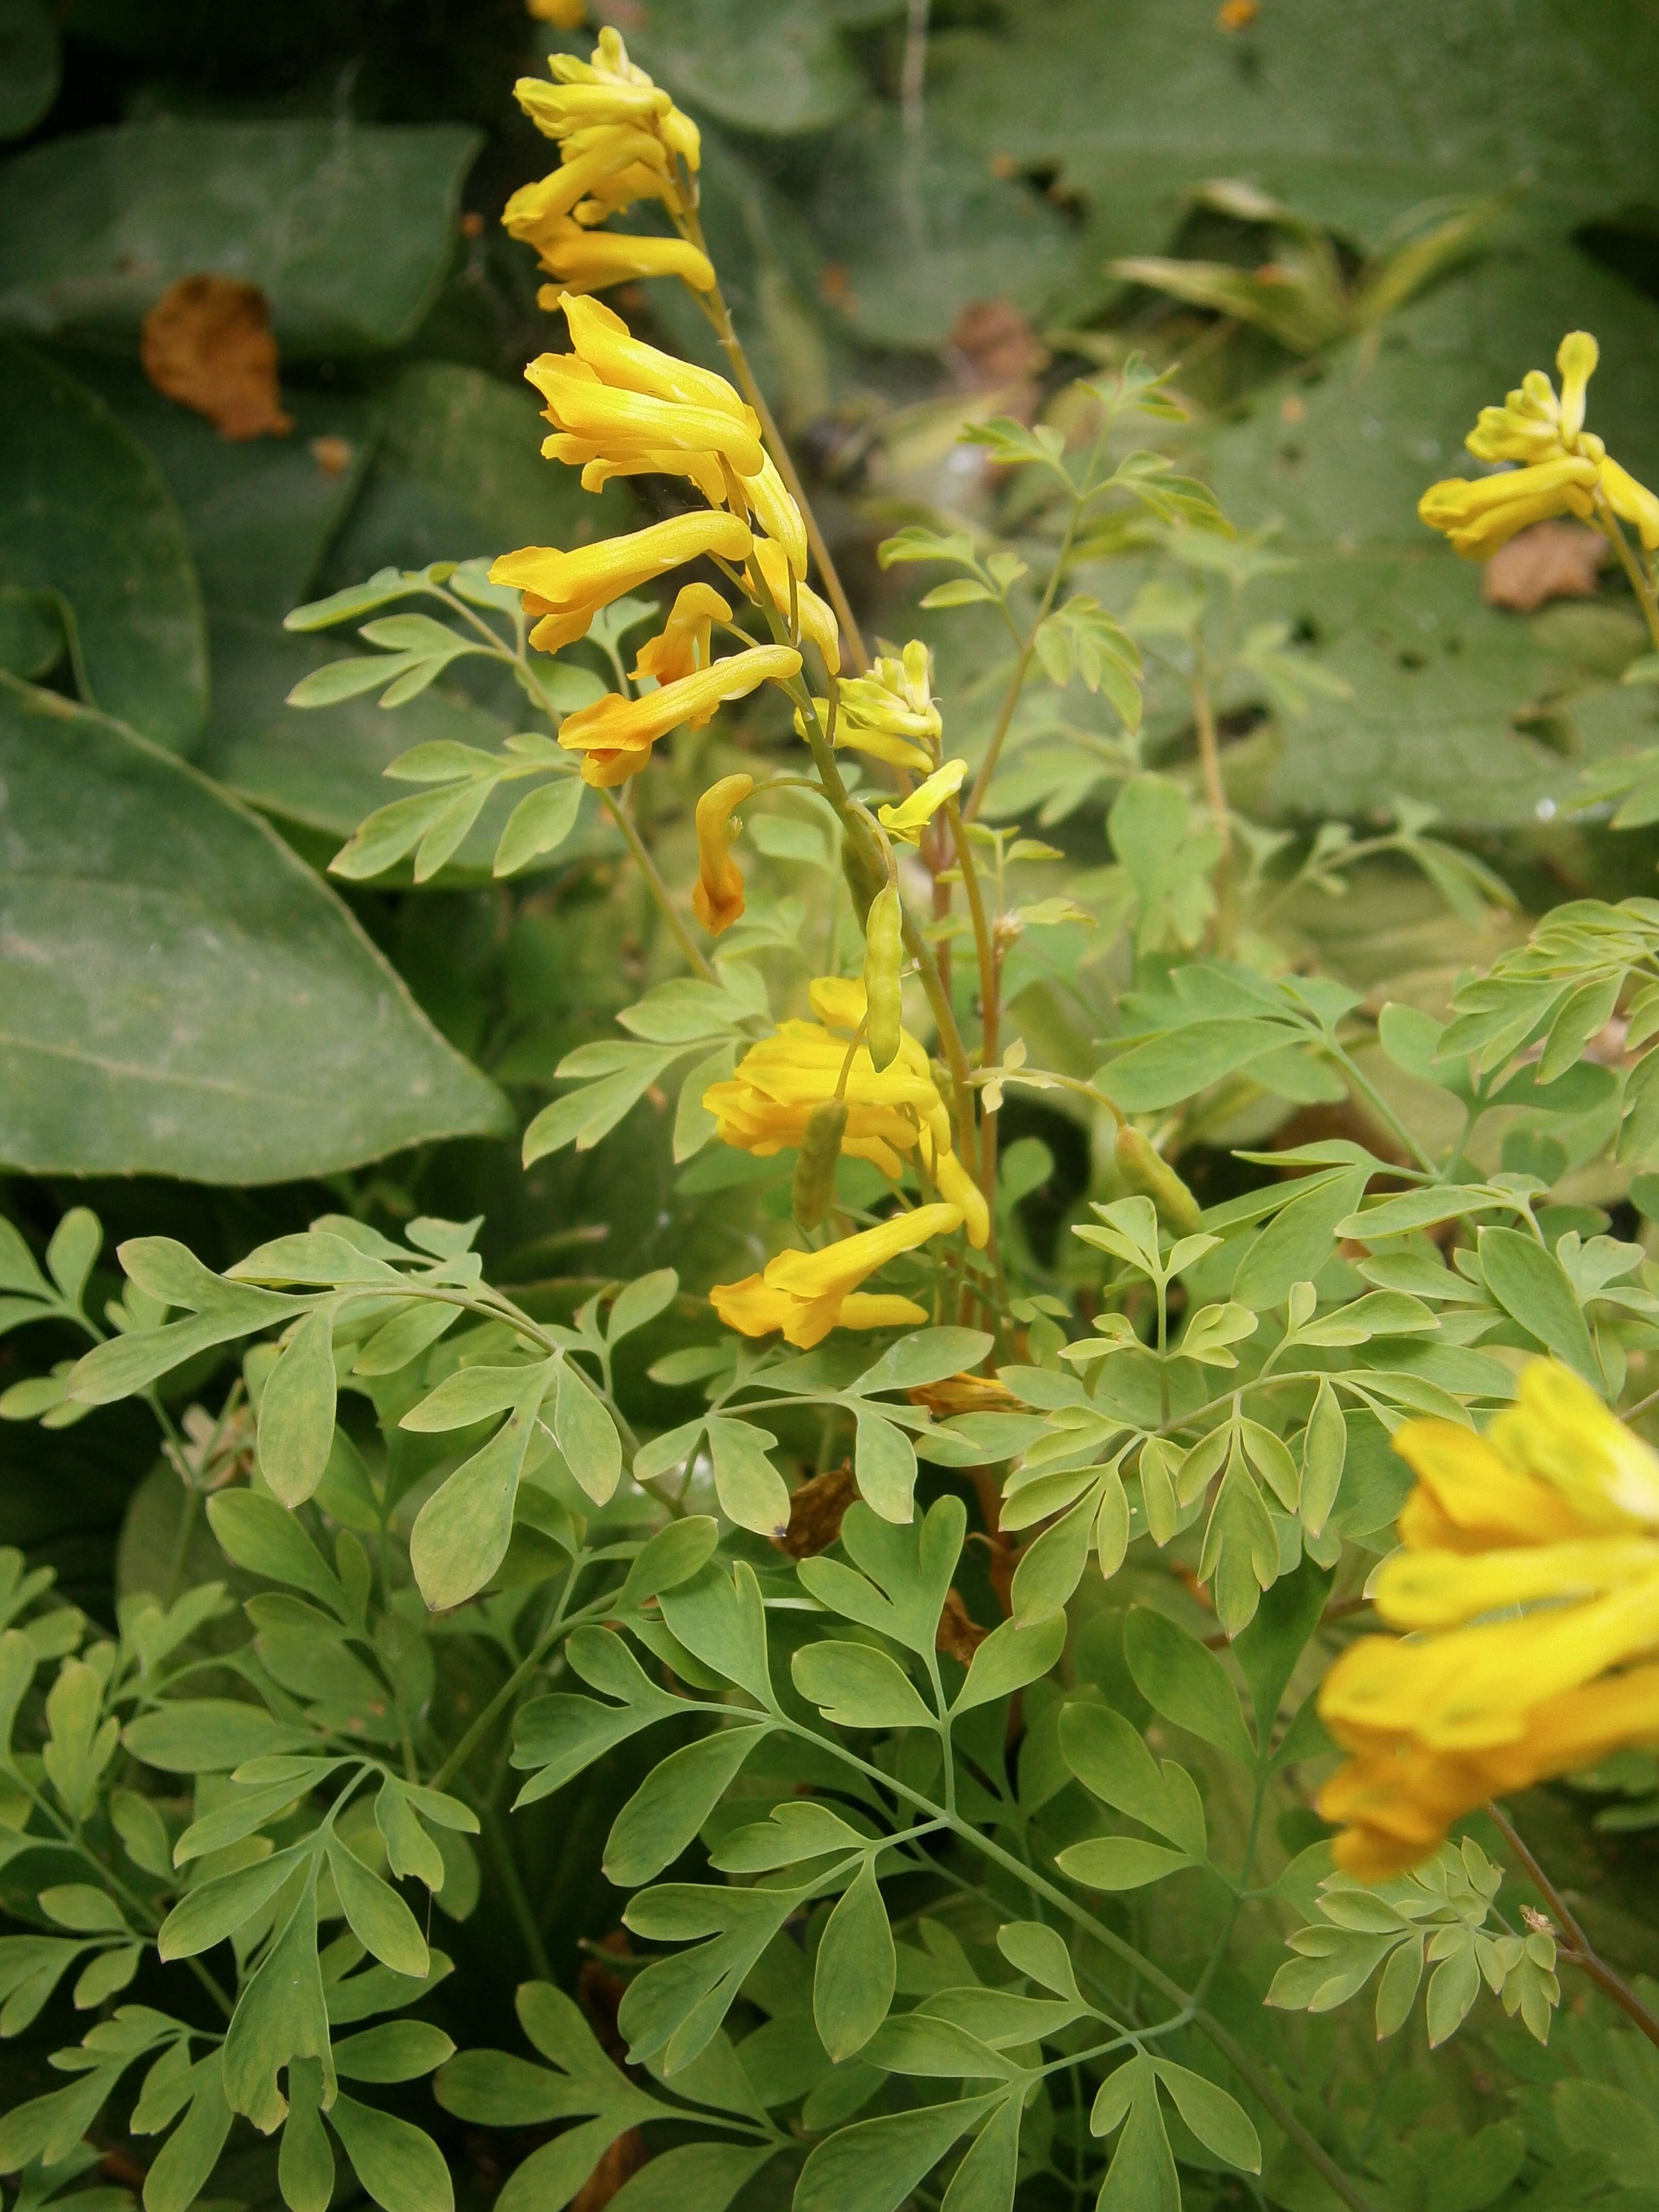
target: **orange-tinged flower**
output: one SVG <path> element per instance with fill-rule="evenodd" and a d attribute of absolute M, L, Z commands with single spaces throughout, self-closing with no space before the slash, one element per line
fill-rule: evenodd
<path fill-rule="evenodd" d="M 730 622 L 732 609 L 715 589 L 701 582 L 680 587 L 663 629 L 641 645 L 631 675 L 635 678 L 649 677 L 660 684 L 675 681 L 711 665 L 711 629 L 714 621 Z"/>
<path fill-rule="evenodd" d="M 739 919 L 745 909 L 743 876 L 731 856 L 731 847 L 742 825 L 734 818 L 734 809 L 747 799 L 754 789 L 753 778 L 738 772 L 720 779 L 701 796 L 695 813 L 700 864 L 699 878 L 691 893 L 693 909 L 708 933 L 718 936 Z"/>
<path fill-rule="evenodd" d="M 795 609 L 801 636 L 817 646 L 830 674 L 836 674 L 840 669 L 839 632 L 836 617 L 827 603 L 808 586 L 796 580 L 794 586 Z M 787 617 L 790 611 L 792 569 L 784 547 L 774 539 L 756 538 L 753 557 L 775 606 Z"/>
<path fill-rule="evenodd" d="M 787 1342 L 804 1350 L 817 1344 L 836 1326 L 865 1328 L 926 1322 L 927 1310 L 903 1297 L 859 1294 L 859 1285 L 889 1261 L 959 1226 L 963 1217 L 955 1206 L 935 1203 L 902 1213 L 813 1254 L 790 1249 L 773 1258 L 763 1272 L 734 1284 L 714 1286 L 709 1297 L 723 1322 L 746 1335 L 759 1336 L 781 1328 Z"/>
<path fill-rule="evenodd" d="M 1351 1871 L 1375 1878 L 1408 1869 L 1434 1849 L 1453 1821 L 1487 1799 L 1595 1762 L 1621 1745 L 1659 1740 L 1659 1664 L 1631 1664 L 1659 1655 L 1659 1459 L 1565 1369 L 1539 1360 L 1523 1370 L 1517 1401 L 1480 1437 L 1446 1421 L 1408 1422 L 1394 1440 L 1419 1480 L 1399 1520 L 1403 1547 L 1380 1569 L 1373 1589 L 1380 1617 L 1412 1635 L 1361 1638 L 1331 1668 L 1320 1692 L 1320 1712 L 1332 1735 L 1355 1755 L 1321 1792 L 1321 1813 L 1345 1824 L 1336 1856 Z"/>
<path fill-rule="evenodd" d="M 988 1239 L 988 1212 L 982 1194 L 951 1148 L 951 1123 L 919 1040 L 902 1030 L 899 1054 L 888 1067 L 877 1071 L 866 1045 L 852 1040 L 864 1021 L 866 1001 L 861 980 L 820 977 L 810 988 L 817 1022 L 790 1020 L 746 1053 L 731 1079 L 710 1086 L 702 1097 L 722 1141 L 763 1158 L 800 1146 L 811 1112 L 841 1091 L 849 1115 L 841 1148 L 847 1155 L 868 1160 L 892 1180 L 901 1175 L 905 1158 L 914 1154 L 938 1191 L 963 1218 L 971 1243 L 981 1248 Z"/>
<path fill-rule="evenodd" d="M 644 769 L 655 742 L 684 722 L 706 720 L 718 705 L 750 693 L 765 681 L 786 682 L 799 672 L 800 656 L 794 649 L 768 645 L 735 654 L 632 701 L 612 693 L 566 717 L 558 732 L 560 745 L 583 752 L 582 775 L 591 786 L 612 788 Z"/>
<path fill-rule="evenodd" d="M 746 558 L 753 539 L 746 524 L 725 513 L 694 512 L 567 552 L 556 548 L 532 547 L 497 557 L 490 569 L 491 581 L 520 589 L 526 614 L 542 617 L 531 631 L 530 642 L 551 653 L 586 635 L 595 613 L 623 595 L 697 557 L 714 552 L 739 562 Z"/>

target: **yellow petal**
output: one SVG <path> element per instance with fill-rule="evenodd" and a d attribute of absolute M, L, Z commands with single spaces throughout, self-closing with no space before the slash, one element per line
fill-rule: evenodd
<path fill-rule="evenodd" d="M 1659 1572 L 1659 1544 L 1646 1539 L 1613 1537 L 1513 1548 L 1474 1557 L 1455 1551 L 1401 1551 L 1387 1559 L 1376 1577 L 1373 1592 L 1379 1616 L 1394 1626 L 1407 1629 L 1436 1628 L 1468 1621 L 1479 1615 L 1543 1600 L 1579 1600 Z"/>
<path fill-rule="evenodd" d="M 1608 457 L 1601 462 L 1600 478 L 1601 490 L 1617 515 L 1637 528 L 1644 549 L 1650 552 L 1659 549 L 1659 498 Z"/>
<path fill-rule="evenodd" d="M 922 830 L 933 816 L 959 789 L 966 773 L 966 760 L 957 758 L 945 763 L 898 805 L 884 804 L 878 809 L 879 820 L 890 836 L 910 843 L 918 842 Z"/>
<path fill-rule="evenodd" d="M 1565 441 L 1577 436 L 1583 426 L 1587 384 L 1597 365 L 1600 352 L 1595 337 L 1585 331 L 1574 331 L 1564 337 L 1557 354 L 1557 367 L 1562 380 L 1559 404 L 1561 430 Z"/>
<path fill-rule="evenodd" d="M 719 935 L 741 917 L 744 908 L 743 875 L 731 858 L 730 848 L 738 827 L 732 818 L 736 807 L 748 799 L 754 788 L 753 778 L 739 772 L 720 780 L 701 796 L 695 813 L 700 859 L 700 878 L 692 892 L 692 903 L 698 918 L 711 934 Z"/>

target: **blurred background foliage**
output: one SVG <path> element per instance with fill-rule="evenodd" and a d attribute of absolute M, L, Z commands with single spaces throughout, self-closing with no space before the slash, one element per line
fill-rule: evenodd
<path fill-rule="evenodd" d="M 529 254 L 499 229 L 501 203 L 548 161 L 510 87 L 555 45 L 586 48 L 506 0 L 299 0 L 263 9 L 181 0 L 0 0 L 0 1197 L 37 1245 L 68 1205 L 94 1204 L 116 1240 L 164 1228 L 216 1265 L 331 1206 L 385 1221 L 484 1214 L 487 1267 L 534 1311 L 564 1314 L 598 1284 L 670 1263 L 694 1285 L 726 1268 L 762 1208 L 782 1212 L 788 1162 L 672 1161 L 670 1114 L 648 1104 L 593 1150 L 520 1167 L 515 1133 L 551 1094 L 554 1067 L 674 959 L 597 816 L 538 874 L 493 884 L 491 813 L 431 884 L 337 888 L 318 871 L 386 792 L 386 762 L 428 737 L 495 745 L 518 716 L 512 691 L 458 670 L 393 719 L 367 698 L 295 716 L 284 694 L 335 647 L 283 631 L 285 611 L 373 570 L 587 538 L 627 520 L 635 492 L 591 501 L 534 455 L 541 428 L 522 367 L 553 340 Z M 1261 548 L 1237 591 L 1250 624 L 1276 624 L 1334 681 L 1298 697 L 1245 670 L 1219 702 L 1228 793 L 1255 821 L 1296 836 L 1329 815 L 1365 830 L 1413 801 L 1509 880 L 1524 911 L 1510 922 L 1455 923 L 1416 870 L 1370 869 L 1340 904 L 1301 892 L 1285 919 L 1328 971 L 1368 991 L 1442 1008 L 1451 980 L 1559 899 L 1649 890 L 1659 841 L 1568 815 L 1586 767 L 1659 741 L 1659 691 L 1619 684 L 1644 638 L 1623 584 L 1573 552 L 1493 592 L 1417 523 L 1415 504 L 1477 411 L 1577 325 L 1601 339 L 1595 421 L 1638 477 L 1659 469 L 1659 6 L 1626 0 L 604 0 L 596 9 L 704 129 L 704 223 L 750 356 L 802 461 L 872 632 L 936 637 L 925 571 L 877 568 L 873 547 L 903 523 L 1021 532 L 1018 488 L 957 430 L 994 412 L 1064 421 L 1071 382 L 1139 349 L 1178 371 L 1191 416 L 1167 441 Z M 0 1431 L 0 1529 L 101 1618 L 171 1540 L 127 1504 L 150 1462 L 149 1429 L 127 1407 L 60 1431 Z M 1030 810 L 1078 867 L 1109 865 L 1103 809 L 1137 760 L 1200 787 L 1186 682 L 1154 668 L 1136 755 L 1101 698 L 1048 692 L 1020 712 L 989 811 Z M 145 374 L 144 319 L 171 285 L 206 275 L 258 289 L 276 347 L 283 429 L 229 439 Z M 1009 995 L 1042 1064 L 1087 1072 L 1108 994 L 1077 980 L 1109 950 L 1067 923 L 1026 937 L 1010 958 Z M 1066 1218 L 1103 1184 L 1087 1118 L 1011 1099 L 1006 1117 L 1024 1247 L 1040 1273 Z M 1009 659 L 1000 629 L 975 610 L 953 614 L 944 706 L 953 751 L 983 750 Z M 808 925 L 798 887 L 817 834 L 805 818 L 759 823 L 750 917 L 769 962 Z M 712 362 L 711 340 L 678 286 L 626 291 L 617 304 L 656 341 Z M 1073 580 L 1127 614 L 1152 569 L 1125 537 L 1102 539 Z M 778 735 L 755 723 L 675 739 L 664 790 L 694 793 L 722 749 Z M 569 1941 L 611 1908 L 579 1901 L 610 1808 L 593 1804 L 551 1914 Z M 671 882 L 692 874 L 684 814 L 658 799 L 659 857 Z M 1635 1891 L 1613 1907 L 1625 1957 L 1659 1966 Z M 0 1341 L 0 1385 L 46 1363 L 40 1337 Z M 623 1373 L 647 1424 L 678 1418 L 668 1394 Z"/>

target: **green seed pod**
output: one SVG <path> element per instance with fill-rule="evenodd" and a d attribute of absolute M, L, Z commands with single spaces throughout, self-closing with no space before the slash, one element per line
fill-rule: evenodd
<path fill-rule="evenodd" d="M 877 838 L 862 818 L 855 815 L 843 824 L 842 861 L 843 873 L 852 896 L 854 910 L 861 927 L 865 927 L 870 905 L 889 880 L 885 860 Z"/>
<path fill-rule="evenodd" d="M 794 1218 L 802 1229 L 810 1231 L 821 1225 L 834 1200 L 837 1164 L 848 1117 L 845 1100 L 832 1097 L 815 1107 L 808 1116 L 793 1173 L 791 1203 Z"/>
<path fill-rule="evenodd" d="M 889 884 L 881 890 L 871 903 L 866 921 L 866 950 L 863 972 L 867 1010 L 866 1042 L 875 1068 L 884 1071 L 897 1058 L 902 1044 L 902 915 L 898 893 Z"/>
<path fill-rule="evenodd" d="M 1195 1234 L 1201 1226 L 1201 1210 L 1189 1188 L 1141 1133 L 1125 1122 L 1117 1130 L 1115 1144 L 1115 1160 L 1127 1191 L 1151 1198 L 1162 1224 L 1177 1237 Z"/>

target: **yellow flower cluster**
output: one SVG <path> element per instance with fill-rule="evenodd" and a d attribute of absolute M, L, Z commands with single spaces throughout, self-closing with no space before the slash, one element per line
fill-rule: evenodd
<path fill-rule="evenodd" d="M 711 1085 L 702 1098 L 723 1142 L 763 1158 L 799 1146 L 811 1111 L 842 1091 L 849 1115 L 841 1150 L 872 1164 L 895 1180 L 911 1154 L 979 1249 L 988 1242 L 989 1222 L 985 1198 L 952 1149 L 951 1121 L 920 1042 L 902 1030 L 898 1055 L 890 1066 L 878 1071 L 863 1040 L 853 1042 L 866 1017 L 864 984 L 858 979 L 820 977 L 809 987 L 815 1021 L 789 1020 L 745 1054 L 731 1079 Z"/>
<path fill-rule="evenodd" d="M 531 546 L 496 559 L 491 580 L 520 589 L 535 647 L 552 653 L 586 635 L 597 612 L 622 596 L 699 557 L 714 556 L 759 579 L 786 615 L 793 594 L 799 629 L 830 656 L 834 648 L 834 617 L 804 582 L 807 539 L 799 511 L 763 448 L 758 419 L 726 380 L 635 339 L 620 317 L 597 301 L 560 295 L 574 351 L 540 356 L 526 372 L 544 398 L 554 433 L 543 444 L 544 456 L 581 468 L 584 488 L 597 492 L 612 475 L 675 474 L 689 478 L 709 506 L 572 551 Z M 732 606 L 711 585 L 682 587 L 661 631 L 641 647 L 633 674 L 653 679 L 659 688 L 635 700 L 612 693 L 565 719 L 558 741 L 583 755 L 583 777 L 592 785 L 613 787 L 644 769 L 654 742 L 683 723 L 705 724 L 719 705 L 769 681 L 789 682 L 802 666 L 793 647 L 760 646 L 718 661 L 710 655 L 713 624 L 731 621 Z"/>
<path fill-rule="evenodd" d="M 561 165 L 548 176 L 514 192 L 501 218 L 510 234 L 533 246 L 555 283 L 542 289 L 541 304 L 556 307 L 562 293 L 583 293 L 642 276 L 676 276 L 702 291 L 714 289 L 714 270 L 702 250 L 684 239 L 626 235 L 599 229 L 609 216 L 646 198 L 659 200 L 672 216 L 684 211 L 686 185 L 701 163 L 698 129 L 629 57 L 619 33 L 606 27 L 588 63 L 560 53 L 550 57 L 550 83 L 530 77 L 518 81 L 515 96 L 538 130 L 560 145 Z"/>
<path fill-rule="evenodd" d="M 1455 550 L 1470 559 L 1486 560 L 1521 529 L 1544 519 L 1569 514 L 1588 522 L 1607 512 L 1636 527 L 1645 549 L 1659 548 L 1659 499 L 1607 455 L 1603 440 L 1584 428 L 1586 387 L 1600 358 L 1596 340 L 1579 331 L 1564 337 L 1556 359 L 1562 386 L 1559 396 L 1545 372 L 1531 370 L 1500 407 L 1485 407 L 1465 444 L 1479 459 L 1518 465 L 1479 479 L 1450 478 L 1431 485 L 1419 504 L 1419 516 L 1429 526 L 1445 533 Z"/>
<path fill-rule="evenodd" d="M 836 742 L 837 746 L 857 750 L 907 769 L 931 770 L 937 762 L 943 723 L 931 690 L 931 659 L 925 643 L 912 640 L 899 655 L 879 656 L 865 677 L 843 680 L 838 687 Z M 821 723 L 828 719 L 828 702 L 815 701 Z M 796 729 L 804 735 L 804 722 L 798 714 Z"/>
<path fill-rule="evenodd" d="M 1619 1747 L 1659 1741 L 1659 1457 L 1613 1417 L 1577 1376 L 1540 1360 L 1524 1370 L 1516 1402 L 1482 1436 L 1443 1420 L 1411 1421 L 1394 1441 L 1419 1478 L 1398 1523 L 1403 1547 L 1380 1569 L 1373 1592 L 1380 1617 L 1408 1636 L 1363 1638 L 1331 1668 L 1319 1693 L 1319 1711 L 1331 1734 L 1353 1755 L 1320 1793 L 1321 1814 L 1342 1826 L 1335 1856 L 1348 1871 L 1375 1880 L 1406 1870 L 1430 1855 L 1456 1819 L 1490 1799 L 1596 1763 Z"/>

